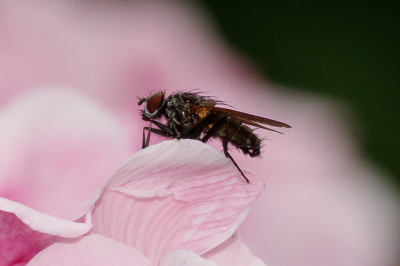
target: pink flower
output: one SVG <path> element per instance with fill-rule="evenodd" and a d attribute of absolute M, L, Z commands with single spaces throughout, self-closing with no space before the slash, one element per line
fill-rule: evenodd
<path fill-rule="evenodd" d="M 126 161 L 107 182 L 97 189 L 87 200 L 71 213 L 67 214 L 68 220 L 56 218 L 33 210 L 18 203 L 2 198 L 0 202 L 0 224 L 7 229 L 1 234 L 1 243 L 2 265 L 12 265 L 29 261 L 29 265 L 53 265 L 55 261 L 61 265 L 86 265 L 90 262 L 102 265 L 119 265 L 123 262 L 133 265 L 159 265 L 177 265 L 171 262 L 196 260 L 197 265 L 217 265 L 209 261 L 216 261 L 220 265 L 232 265 L 232 260 L 237 265 L 264 265 L 242 243 L 235 232 L 247 213 L 250 205 L 265 188 L 262 179 L 250 172 L 245 173 L 252 180 L 249 186 L 228 158 L 213 148 L 198 141 L 190 140 L 170 140 L 147 148 L 137 153 Z M 67 220 L 86 221 L 83 223 L 71 222 Z"/>
<path fill-rule="evenodd" d="M 225 101 L 239 110 L 287 122 L 294 127 L 282 136 L 258 130 L 257 133 L 266 138 L 262 160 L 247 158 L 238 153 L 231 152 L 242 169 L 252 169 L 266 182 L 266 190 L 254 204 L 238 230 L 244 241 L 257 256 L 270 265 L 397 265 L 399 214 L 394 189 L 381 181 L 386 173 L 362 156 L 343 116 L 344 107 L 331 99 L 301 94 L 277 86 L 273 88 L 259 77 L 249 63 L 223 41 L 202 10 L 190 3 L 178 2 L 87 2 L 38 0 L 25 3 L 14 1 L 1 1 L 0 74 L 0 196 L 23 204 L 43 213 L 65 218 L 64 213 L 77 211 L 77 206 L 97 187 L 101 185 L 126 158 L 140 150 L 142 129 L 147 124 L 140 122 L 136 96 L 144 96 L 151 90 L 166 89 L 168 94 L 175 90 L 200 88 Z M 130 247 L 119 248 L 120 242 L 101 240 L 91 236 L 79 245 L 87 245 L 107 255 L 106 249 L 135 254 Z M 231 246 L 241 249 L 242 245 L 236 236 L 203 255 L 207 259 Z M 55 235 L 59 241 L 45 250 L 63 249 L 65 235 Z M 164 262 L 174 260 L 175 256 L 166 255 Z M 66 84 L 43 88 L 43 84 Z M 164 139 L 152 138 L 152 145 Z M 194 254 L 176 252 L 183 257 Z M 209 144 L 220 148 L 219 142 Z M 30 239 L 42 239 L 36 235 Z M 55 234 L 46 231 L 46 236 Z"/>

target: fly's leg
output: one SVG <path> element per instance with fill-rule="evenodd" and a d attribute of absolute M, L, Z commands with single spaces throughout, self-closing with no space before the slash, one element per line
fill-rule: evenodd
<path fill-rule="evenodd" d="M 229 153 L 228 150 L 228 141 L 226 140 L 222 140 L 223 148 L 225 156 L 230 159 L 235 166 L 241 174 L 245 179 L 248 184 L 249 184 L 249 180 L 244 174 L 240 168 Z"/>
<path fill-rule="evenodd" d="M 206 134 L 202 139 L 201 141 L 204 143 L 205 143 L 213 136 L 226 124 L 227 124 L 227 117 L 223 117 L 215 123 L 212 127 Z"/>
<path fill-rule="evenodd" d="M 149 127 L 144 127 L 143 130 L 142 149 L 143 149 L 149 146 L 150 136 L 152 122 L 150 121 Z M 147 138 L 145 138 L 145 132 L 146 128 L 148 131 Z"/>
<path fill-rule="evenodd" d="M 150 125 L 149 127 L 145 127 L 143 128 L 143 132 L 142 149 L 143 149 L 149 146 L 150 136 L 150 134 L 151 132 L 161 136 L 168 137 L 176 137 L 176 135 L 174 131 L 173 131 L 165 125 L 159 122 L 154 120 L 150 120 Z M 151 125 L 154 124 L 160 129 L 152 128 L 151 129 Z M 149 130 L 148 131 L 147 139 L 145 136 L 145 130 Z"/>
<path fill-rule="evenodd" d="M 149 140 L 150 132 L 164 137 L 172 137 L 163 131 L 162 130 L 148 127 L 144 127 L 143 130 L 143 136 L 142 149 L 143 149 L 149 146 Z M 145 130 L 148 130 L 148 138 L 146 139 L 145 136 Z M 145 138 L 146 140 L 145 142 Z"/>
<path fill-rule="evenodd" d="M 217 133 L 225 124 L 227 129 L 228 127 L 228 117 L 224 116 L 226 117 L 224 117 L 217 121 L 207 134 L 202 138 L 202 142 L 204 143 L 208 141 L 210 137 L 211 137 Z M 248 184 L 249 184 L 249 180 L 244 174 L 231 155 L 229 154 L 228 149 L 228 140 L 226 139 L 222 139 L 223 149 L 225 156 L 230 159 L 235 166 L 241 174 Z"/>
<path fill-rule="evenodd" d="M 212 112 L 210 112 L 207 116 L 202 118 L 199 123 L 189 130 L 188 131 L 184 131 L 180 134 L 186 138 L 195 139 L 199 139 L 204 129 L 210 122 L 212 118 Z"/>
<path fill-rule="evenodd" d="M 154 124 L 160 129 L 167 134 L 168 137 L 176 137 L 176 133 L 167 126 L 157 121 L 153 120 L 150 121 Z"/>

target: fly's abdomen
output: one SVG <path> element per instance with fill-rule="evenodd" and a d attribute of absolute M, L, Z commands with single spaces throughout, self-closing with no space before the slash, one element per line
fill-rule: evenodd
<path fill-rule="evenodd" d="M 261 140 L 255 135 L 251 129 L 238 120 L 231 117 L 227 117 L 227 123 L 221 129 L 218 133 L 218 137 L 228 140 L 232 145 L 241 150 L 244 154 L 248 154 L 252 157 L 259 156 L 260 154 L 260 150 Z"/>

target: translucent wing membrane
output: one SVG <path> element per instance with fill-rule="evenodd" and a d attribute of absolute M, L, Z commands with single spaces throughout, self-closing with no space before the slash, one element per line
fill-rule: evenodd
<path fill-rule="evenodd" d="M 219 112 L 227 113 L 230 114 L 243 123 L 246 124 L 257 127 L 276 132 L 282 134 L 282 133 L 273 129 L 259 125 L 262 124 L 277 127 L 291 128 L 291 126 L 285 123 L 278 121 L 262 117 L 249 114 L 229 109 L 217 107 L 214 107 L 213 110 Z"/>

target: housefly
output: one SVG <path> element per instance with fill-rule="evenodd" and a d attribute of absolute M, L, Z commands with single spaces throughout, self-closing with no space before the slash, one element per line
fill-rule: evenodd
<path fill-rule="evenodd" d="M 232 145 L 251 157 L 255 157 L 260 156 L 260 149 L 262 140 L 247 125 L 272 131 L 283 134 L 282 133 L 264 125 L 276 127 L 292 128 L 287 124 L 274 120 L 216 106 L 224 103 L 211 97 L 203 96 L 196 92 L 180 92 L 174 93 L 165 98 L 165 92 L 161 91 L 153 94 L 145 98 L 139 98 L 138 105 L 144 104 L 142 115 L 142 120 L 149 121 L 151 125 L 143 128 L 143 133 L 142 148 L 148 147 L 150 140 L 150 132 L 165 137 L 181 139 L 194 139 L 201 140 L 204 144 L 211 138 L 216 138 L 221 140 L 225 156 L 230 159 L 248 183 L 249 181 L 228 151 L 228 144 Z M 166 124 L 162 123 L 163 119 L 165 119 Z M 157 128 L 152 128 L 153 124 Z"/>

